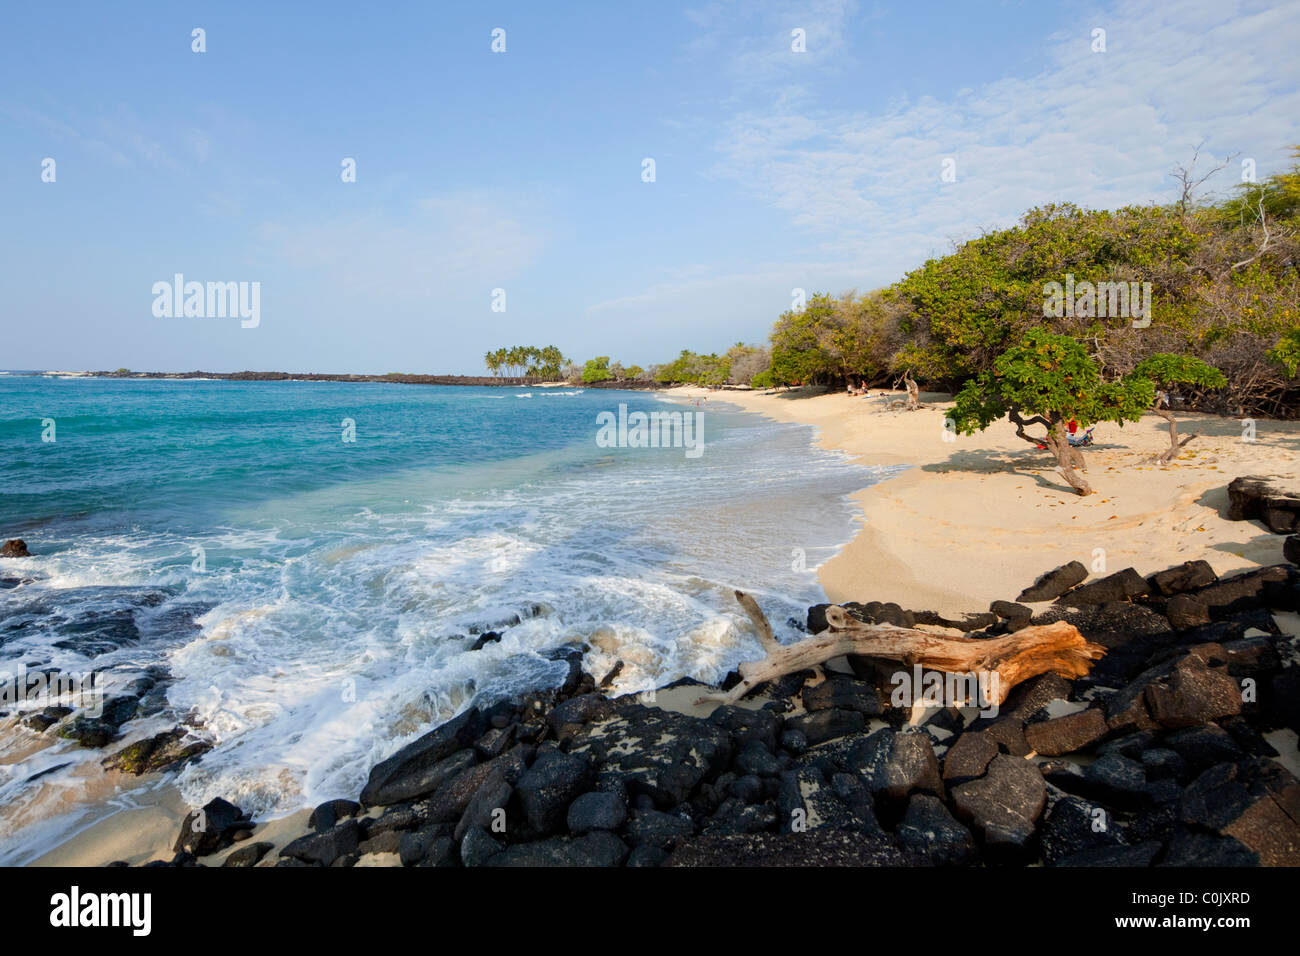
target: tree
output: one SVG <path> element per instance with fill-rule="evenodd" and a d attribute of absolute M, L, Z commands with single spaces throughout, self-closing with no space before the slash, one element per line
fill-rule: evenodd
<path fill-rule="evenodd" d="M 1166 463 L 1174 460 L 1187 443 L 1199 436 L 1199 432 L 1194 433 L 1179 441 L 1177 431 L 1177 422 L 1172 412 L 1168 392 L 1175 385 L 1185 385 L 1200 389 L 1215 389 L 1225 387 L 1228 381 L 1221 371 L 1194 357 L 1167 353 L 1158 353 L 1138 363 L 1133 375 L 1144 377 L 1154 383 L 1156 390 L 1152 410 L 1168 422 L 1171 448 L 1158 459 Z"/>
<path fill-rule="evenodd" d="M 725 355 L 729 368 L 729 382 L 740 385 L 752 385 L 753 377 L 771 366 L 771 354 L 769 349 L 764 346 L 750 346 L 737 342 Z"/>
<path fill-rule="evenodd" d="M 1067 426 L 1071 420 L 1086 425 L 1104 421 L 1120 423 L 1137 420 L 1155 401 L 1155 383 L 1136 373 L 1114 382 L 1102 382 L 1098 368 L 1080 341 L 1037 327 L 1028 331 L 1018 343 L 1002 351 L 991 368 L 969 381 L 958 394 L 950 418 L 957 431 L 970 435 L 1004 416 L 1016 427 L 1016 435 L 1036 446 L 1045 446 L 1054 455 L 1063 477 L 1080 496 L 1092 494 L 1092 489 L 1075 468 L 1085 468 L 1081 454 L 1069 445 Z M 1031 425 L 1044 425 L 1046 435 L 1033 437 L 1024 430 Z"/>
<path fill-rule="evenodd" d="M 565 358 L 558 347 L 550 345 L 534 351 L 534 363 L 529 373 L 545 380 L 556 380 L 563 377 L 565 366 L 569 364 L 569 360 Z"/>
<path fill-rule="evenodd" d="M 781 384 L 809 383 L 834 374 L 836 362 L 822 350 L 822 337 L 828 327 L 835 322 L 836 303 L 830 296 L 819 293 L 809 299 L 802 310 L 787 310 L 778 318 L 771 335 L 771 369 L 774 380 Z"/>
<path fill-rule="evenodd" d="M 586 362 L 581 375 L 582 383 L 591 383 L 609 380 L 613 377 L 609 368 L 609 356 L 599 356 Z"/>
<path fill-rule="evenodd" d="M 629 365 L 624 370 L 624 374 L 626 379 L 635 381 L 640 379 L 644 371 L 639 365 Z"/>
<path fill-rule="evenodd" d="M 693 383 L 707 385 L 718 385 L 727 381 L 730 374 L 730 364 L 725 356 L 721 357 L 715 354 L 699 355 L 689 350 L 682 350 L 678 358 L 674 361 L 658 367 L 655 376 L 656 380 L 667 383 Z"/>

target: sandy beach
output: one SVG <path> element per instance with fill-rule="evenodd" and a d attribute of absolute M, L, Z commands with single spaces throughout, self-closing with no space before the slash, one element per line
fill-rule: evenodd
<path fill-rule="evenodd" d="M 818 570 L 831 602 L 880 600 L 951 615 L 986 610 L 993 599 L 1012 600 L 1043 571 L 1075 559 L 1101 574 L 1132 566 L 1145 575 L 1193 559 L 1206 559 L 1219 574 L 1281 562 L 1284 537 L 1267 532 L 1257 522 L 1227 521 L 1227 483 L 1240 475 L 1300 476 L 1300 423 L 1257 420 L 1253 442 L 1244 441 L 1241 420 L 1195 414 L 1179 414 L 1179 435 L 1201 432 L 1169 466 L 1152 463 L 1152 456 L 1169 448 L 1166 421 L 1152 414 L 1125 426 L 1100 424 L 1085 455 L 1094 496 L 1080 498 L 1057 473 L 1049 452 L 1035 450 L 1002 421 L 973 436 L 945 435 L 944 421 L 952 396 L 922 392 L 922 408 L 912 412 L 886 410 L 887 402 L 903 395 L 872 390 L 867 398 L 812 389 L 772 393 L 687 387 L 673 390 L 684 398 L 727 402 L 781 421 L 815 426 L 820 446 L 848 453 L 863 465 L 904 465 L 909 469 L 853 496 L 863 511 L 862 529 L 846 548 Z"/>

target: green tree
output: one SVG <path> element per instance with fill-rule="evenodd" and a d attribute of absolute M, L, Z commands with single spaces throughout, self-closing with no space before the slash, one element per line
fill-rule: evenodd
<path fill-rule="evenodd" d="M 1152 410 L 1167 421 L 1170 435 L 1170 449 L 1159 458 L 1164 462 L 1173 461 L 1185 445 L 1200 434 L 1194 433 L 1179 441 L 1177 431 L 1177 423 L 1172 411 L 1168 390 L 1176 386 L 1188 386 L 1198 389 L 1218 389 L 1227 386 L 1227 379 L 1220 370 L 1194 357 L 1168 353 L 1157 353 L 1140 362 L 1134 370 L 1134 375 L 1143 377 L 1154 383 L 1156 390 Z"/>
<path fill-rule="evenodd" d="M 613 378 L 609 368 L 609 356 L 599 356 L 586 362 L 582 372 L 581 379 L 583 383 L 591 383 L 609 380 Z"/>
<path fill-rule="evenodd" d="M 1072 420 L 1084 425 L 1107 421 L 1118 423 L 1137 420 L 1155 399 L 1155 384 L 1148 378 L 1134 373 L 1119 381 L 1103 382 L 1096 364 L 1082 344 L 1073 338 L 1038 327 L 1028 330 L 1020 341 L 1002 351 L 989 368 L 968 382 L 958 394 L 950 418 L 951 425 L 962 434 L 973 434 L 1005 416 L 1016 426 L 1016 435 L 1036 446 L 1045 446 L 1054 456 L 1065 479 L 1079 495 L 1090 495 L 1093 490 L 1075 469 L 1085 467 L 1081 453 L 1069 445 L 1067 425 Z M 1029 435 L 1024 429 L 1041 424 L 1047 431 L 1041 438 Z"/>

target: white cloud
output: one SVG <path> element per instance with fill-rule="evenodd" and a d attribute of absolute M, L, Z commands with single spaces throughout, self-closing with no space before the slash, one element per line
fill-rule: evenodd
<path fill-rule="evenodd" d="M 1236 153 L 1255 158 L 1265 174 L 1300 137 L 1300 60 L 1293 45 L 1300 32 L 1300 6 L 1206 0 L 1172 6 L 1159 0 L 1124 3 L 1079 25 L 1078 31 L 1047 38 L 1046 65 L 1035 75 L 1003 78 L 943 101 L 929 97 L 898 102 L 879 112 L 851 112 L 820 108 L 811 97 L 799 96 L 737 113 L 724 127 L 715 174 L 744 184 L 754 196 L 780 209 L 831 255 L 868 264 L 876 277 L 884 264 L 900 271 L 916 265 L 949 235 L 973 236 L 981 227 L 1008 224 L 1033 205 L 1067 200 L 1096 208 L 1173 199 L 1172 166 L 1188 161 L 1195 146 L 1204 140 L 1203 156 Z M 1211 188 L 1227 189 L 1240 173 L 1235 163 L 1210 182 Z M 1091 28 L 1107 29 L 1107 53 L 1090 51 Z M 957 182 L 940 181 L 941 160 L 956 159 Z"/>

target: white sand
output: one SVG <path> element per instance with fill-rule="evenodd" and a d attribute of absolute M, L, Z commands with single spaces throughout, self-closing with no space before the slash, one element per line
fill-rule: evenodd
<path fill-rule="evenodd" d="M 1012 600 L 1042 572 L 1075 559 L 1104 574 L 1132 566 L 1145 575 L 1192 559 L 1206 559 L 1219 574 L 1281 562 L 1283 539 L 1256 522 L 1227 521 L 1227 484 L 1234 477 L 1256 473 L 1300 477 L 1300 423 L 1257 420 L 1254 443 L 1244 442 L 1241 421 L 1205 415 L 1179 415 L 1180 435 L 1203 431 L 1170 466 L 1152 465 L 1148 459 L 1169 447 L 1165 421 L 1153 415 L 1123 427 L 1103 423 L 1094 432 L 1096 444 L 1084 450 L 1094 496 L 1077 497 L 1057 473 L 1053 458 L 1016 437 L 1011 425 L 1000 421 L 981 434 L 944 441 L 947 396 L 923 393 L 924 408 L 913 412 L 884 412 L 884 399 L 799 391 L 773 394 L 681 388 L 672 394 L 728 402 L 781 421 L 814 425 L 821 447 L 846 451 L 864 465 L 912 465 L 911 469 L 854 495 L 864 514 L 863 529 L 842 552 L 819 568 L 820 580 L 832 602 L 881 600 L 947 614 L 986 610 L 993 599 Z"/>

